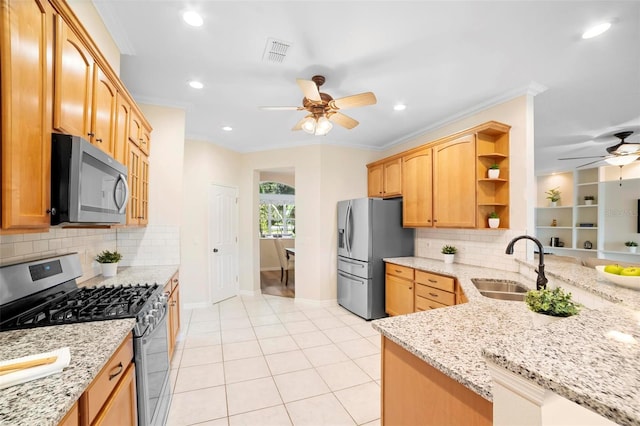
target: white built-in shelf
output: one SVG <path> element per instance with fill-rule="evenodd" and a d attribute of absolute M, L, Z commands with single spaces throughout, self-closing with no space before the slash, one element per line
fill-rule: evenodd
<path fill-rule="evenodd" d="M 545 229 L 571 229 L 574 227 L 568 226 L 552 226 L 548 225 L 550 226 L 536 226 L 536 228 Z"/>
<path fill-rule="evenodd" d="M 595 204 L 590 204 L 592 205 L 578 205 L 575 207 L 581 208 L 585 208 L 596 207 L 599 205 Z"/>
<path fill-rule="evenodd" d="M 558 206 L 554 207 L 550 206 L 541 206 L 543 207 L 538 207 L 538 209 L 571 209 L 574 207 L 572 206 Z"/>
<path fill-rule="evenodd" d="M 592 227 L 576 226 L 575 228 L 578 230 L 596 230 L 599 228 L 596 226 Z"/>
<path fill-rule="evenodd" d="M 623 251 L 609 250 L 604 250 L 601 252 L 605 253 L 618 254 L 633 255 L 640 256 L 640 253 L 636 252 L 637 253 L 632 253 L 628 251 L 624 250 Z"/>
<path fill-rule="evenodd" d="M 576 186 L 585 186 L 596 185 L 599 183 L 597 182 L 585 182 L 583 183 L 577 183 Z"/>

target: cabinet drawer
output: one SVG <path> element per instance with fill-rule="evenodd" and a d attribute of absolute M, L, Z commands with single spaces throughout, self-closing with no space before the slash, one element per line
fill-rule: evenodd
<path fill-rule="evenodd" d="M 88 418 L 88 422 L 92 423 L 96 417 L 122 377 L 124 372 L 131 362 L 133 358 L 133 341 L 130 334 L 107 363 L 82 396 L 84 403 L 84 409 Z"/>
<path fill-rule="evenodd" d="M 449 306 L 420 296 L 415 296 L 415 311 L 424 311 Z"/>
<path fill-rule="evenodd" d="M 411 280 L 413 280 L 414 276 L 414 269 L 409 267 L 402 266 L 390 263 L 386 263 L 386 274 Z"/>
<path fill-rule="evenodd" d="M 435 301 L 436 301 L 445 305 L 455 305 L 455 295 L 451 293 L 438 289 L 417 283 L 415 287 L 415 295 Z"/>
<path fill-rule="evenodd" d="M 448 292 L 453 293 L 455 289 L 455 280 L 454 278 L 430 273 L 418 270 L 415 270 L 415 279 L 417 283 L 424 284 L 434 288 L 440 289 Z"/>

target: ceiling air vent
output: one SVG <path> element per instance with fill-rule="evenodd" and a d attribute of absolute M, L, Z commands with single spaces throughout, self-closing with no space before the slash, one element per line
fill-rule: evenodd
<path fill-rule="evenodd" d="M 266 43 L 264 52 L 263 57 L 263 61 L 267 62 L 278 63 L 282 63 L 286 57 L 288 49 L 291 47 L 292 43 L 280 40 L 269 38 Z"/>

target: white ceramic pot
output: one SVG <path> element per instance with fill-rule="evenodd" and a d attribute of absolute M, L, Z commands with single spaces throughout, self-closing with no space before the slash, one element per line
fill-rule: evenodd
<path fill-rule="evenodd" d="M 529 311 L 533 323 L 536 327 L 550 324 L 563 318 L 565 317 L 560 317 L 542 314 L 531 311 Z"/>
<path fill-rule="evenodd" d="M 637 246 L 631 246 L 627 247 L 630 253 L 636 253 L 637 251 Z"/>
<path fill-rule="evenodd" d="M 488 169 L 488 177 L 491 179 L 496 179 L 499 177 L 500 171 L 499 169 Z"/>
<path fill-rule="evenodd" d="M 557 201 L 551 201 L 550 203 L 550 207 L 557 207 Z"/>
<path fill-rule="evenodd" d="M 117 273 L 118 263 L 101 263 L 100 266 L 101 266 L 102 276 L 107 277 L 112 277 L 116 275 Z"/>
<path fill-rule="evenodd" d="M 444 263 L 447 264 L 452 264 L 454 260 L 454 254 L 443 254 L 444 258 Z"/>
<path fill-rule="evenodd" d="M 594 200 L 585 200 L 585 205 L 592 205 L 593 201 Z"/>
<path fill-rule="evenodd" d="M 498 218 L 490 218 L 488 219 L 489 227 L 492 228 L 498 228 L 500 223 L 500 219 Z"/>

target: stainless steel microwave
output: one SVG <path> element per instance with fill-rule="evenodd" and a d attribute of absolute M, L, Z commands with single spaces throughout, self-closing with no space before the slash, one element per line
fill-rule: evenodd
<path fill-rule="evenodd" d="M 104 224 L 126 224 L 126 207 L 129 197 L 129 190 L 127 182 L 127 167 L 79 136 L 52 133 L 51 192 L 52 205 L 51 212 L 51 225 L 65 223 Z"/>

